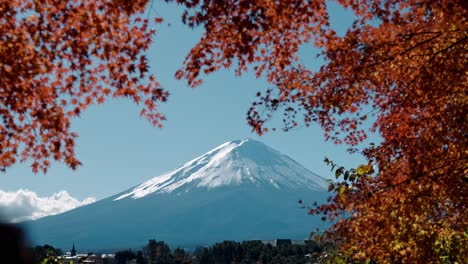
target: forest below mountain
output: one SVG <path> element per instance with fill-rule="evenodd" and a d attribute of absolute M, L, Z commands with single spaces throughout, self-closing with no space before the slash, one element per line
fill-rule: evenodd
<path fill-rule="evenodd" d="M 192 251 L 187 251 L 181 248 L 177 248 L 173 250 L 163 241 L 149 240 L 146 246 L 139 249 L 128 249 L 116 251 L 114 259 L 103 259 L 101 263 L 116 264 L 203 264 L 230 264 L 235 263 L 239 264 L 256 263 L 263 264 L 267 263 L 272 264 L 288 263 L 289 264 L 320 263 L 350 263 L 357 264 L 359 263 L 335 253 L 334 246 L 330 244 L 324 245 L 318 245 L 311 241 L 301 245 L 286 242 L 275 246 L 261 241 L 245 241 L 241 242 L 229 241 L 220 242 L 208 247 L 199 247 Z M 62 256 L 63 252 L 61 249 L 57 249 L 49 245 L 37 246 L 33 249 L 36 261 L 36 263 L 67 263 Z M 78 260 L 79 263 L 85 261 L 86 256 Z"/>

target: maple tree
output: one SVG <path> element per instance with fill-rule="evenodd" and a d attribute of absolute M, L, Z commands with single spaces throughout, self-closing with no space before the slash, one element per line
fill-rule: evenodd
<path fill-rule="evenodd" d="M 75 157 L 74 148 L 76 134 L 70 130 L 71 119 L 79 115 L 91 104 L 102 103 L 110 97 L 127 97 L 142 106 L 141 115 L 147 119 L 154 125 L 160 126 L 164 117 L 156 108 L 158 102 L 164 102 L 169 94 L 161 88 L 154 76 L 148 73 L 148 63 L 145 55 L 155 31 L 149 27 L 149 21 L 141 18 L 149 1 L 99 0 L 64 1 L 52 0 L 29 1 L 0 1 L 0 168 L 5 169 L 19 160 L 24 161 L 32 159 L 33 171 L 46 171 L 52 160 L 62 161 L 71 168 L 76 168 L 81 162 Z M 162 19 L 156 18 L 156 23 L 160 23 Z"/>
<path fill-rule="evenodd" d="M 336 168 L 338 180 L 329 187 L 333 194 L 327 204 L 312 209 L 310 213 L 324 213 L 329 220 L 336 221 L 323 237 L 333 240 L 342 252 L 361 260 L 373 259 L 381 263 L 434 263 L 448 261 L 464 261 L 467 257 L 467 147 L 467 40 L 467 3 L 461 0 L 339 0 L 335 2 L 354 13 L 356 21 L 342 37 L 331 27 L 327 1 L 323 0 L 236 0 L 228 1 L 206 0 L 165 0 L 180 4 L 185 10 L 182 20 L 191 27 L 202 26 L 206 31 L 186 58 L 184 65 L 176 74 L 177 78 L 186 80 L 192 88 L 201 84 L 201 76 L 221 69 L 234 67 L 237 75 L 252 70 L 259 77 L 264 76 L 273 88 L 260 94 L 248 113 L 248 122 L 259 135 L 269 131 L 268 122 L 276 112 L 283 111 L 285 131 L 294 128 L 301 122 L 308 126 L 314 121 L 324 128 L 326 138 L 338 144 L 348 144 L 352 153 L 361 150 L 370 163 L 354 169 Z M 62 161 L 74 169 L 79 163 L 74 154 L 75 134 L 70 131 L 70 122 L 91 104 L 103 102 L 110 97 L 128 97 L 143 106 L 141 114 L 157 126 L 165 117 L 157 111 L 156 104 L 165 101 L 168 95 L 149 72 L 145 54 L 155 33 L 141 17 L 149 0 L 104 0 L 60 1 L 54 0 L 32 1 L 13 0 L 0 2 L 0 165 L 4 169 L 19 160 L 33 159 L 33 171 L 47 170 L 51 159 Z M 298 61 L 299 47 L 309 43 L 320 49 L 323 66 L 315 71 Z M 361 146 L 369 131 L 379 133 L 382 140 L 378 145 Z"/>
<path fill-rule="evenodd" d="M 468 175 L 467 126 L 468 98 L 467 93 L 468 71 L 468 9 L 466 1 L 456 0 L 386 0 L 336 0 L 340 5 L 353 13 L 356 20 L 341 37 L 330 25 L 329 11 L 325 0 L 293 0 L 287 1 L 257 0 L 218 1 L 176 0 L 186 8 L 182 20 L 191 27 L 204 26 L 205 32 L 201 39 L 188 55 L 182 68 L 175 75 L 194 87 L 200 84 L 202 74 L 209 74 L 223 68 L 235 67 L 237 75 L 252 70 L 259 77 L 263 75 L 274 88 L 258 95 L 258 99 L 248 111 L 248 122 L 257 133 L 262 134 L 271 129 L 268 122 L 277 111 L 285 116 L 283 129 L 288 130 L 295 127 L 301 122 L 308 126 L 314 121 L 323 127 L 326 139 L 336 143 L 349 145 L 352 153 L 362 151 L 369 163 L 355 169 L 335 168 L 338 181 L 329 185 L 333 194 L 326 204 L 312 208 L 311 213 L 324 214 L 334 225 L 321 236 L 335 242 L 341 252 L 360 260 L 374 260 L 380 263 L 414 263 L 465 262 L 468 257 L 467 203 L 466 199 Z M 320 57 L 324 62 L 319 70 L 314 71 L 298 61 L 298 49 L 308 42 L 321 50 Z M 382 140 L 378 145 L 362 145 L 370 132 L 378 132 Z"/>

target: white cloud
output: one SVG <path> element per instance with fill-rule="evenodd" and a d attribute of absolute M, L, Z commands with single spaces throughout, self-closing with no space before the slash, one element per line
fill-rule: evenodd
<path fill-rule="evenodd" d="M 97 199 L 89 197 L 81 201 L 73 197 L 65 190 L 55 193 L 49 197 L 39 197 L 35 192 L 25 189 L 20 189 L 15 192 L 11 192 L 0 190 L 0 214 L 3 220 L 10 222 L 19 222 L 29 220 L 33 220 L 50 215 L 58 214 L 75 208 L 81 206 L 95 202 Z"/>

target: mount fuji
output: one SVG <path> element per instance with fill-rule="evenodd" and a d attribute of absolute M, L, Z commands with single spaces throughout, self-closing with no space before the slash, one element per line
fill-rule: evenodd
<path fill-rule="evenodd" d="M 313 229 L 324 225 L 318 218 L 308 215 L 306 210 L 299 207 L 298 200 L 324 202 L 327 196 L 327 181 L 305 168 L 290 158 L 258 141 L 246 139 L 227 142 L 171 171 L 156 177 L 115 195 L 88 205 L 57 215 L 47 217 L 25 223 L 35 244 L 48 244 L 67 249 L 73 242 L 83 248 L 93 249 L 135 247 L 144 245 L 150 239 L 163 240 L 174 246 L 193 247 L 199 245 L 205 245 L 224 240 L 265 240 L 278 238 L 305 239 Z"/>

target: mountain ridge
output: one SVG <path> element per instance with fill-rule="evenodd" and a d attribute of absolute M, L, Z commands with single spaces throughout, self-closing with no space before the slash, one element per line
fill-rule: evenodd
<path fill-rule="evenodd" d="M 320 189 L 326 189 L 327 185 L 326 180 L 309 171 L 289 157 L 273 149 L 258 141 L 250 139 L 245 139 L 241 140 L 228 141 L 175 169 L 144 182 L 118 197 L 114 200 L 120 200 L 129 197 L 136 199 L 141 198 L 152 193 L 159 193 L 172 192 L 178 189 L 191 184 L 188 188 L 201 187 L 205 187 L 209 189 L 227 185 L 239 185 L 247 181 L 258 185 L 262 183 L 270 184 L 278 188 L 284 187 L 297 188 L 301 185 L 310 185 L 310 187 Z M 293 167 L 302 171 L 300 176 L 292 174 L 286 168 Z M 291 176 L 296 176 L 292 180 Z M 278 170 L 285 170 L 287 170 L 282 172 Z"/>

